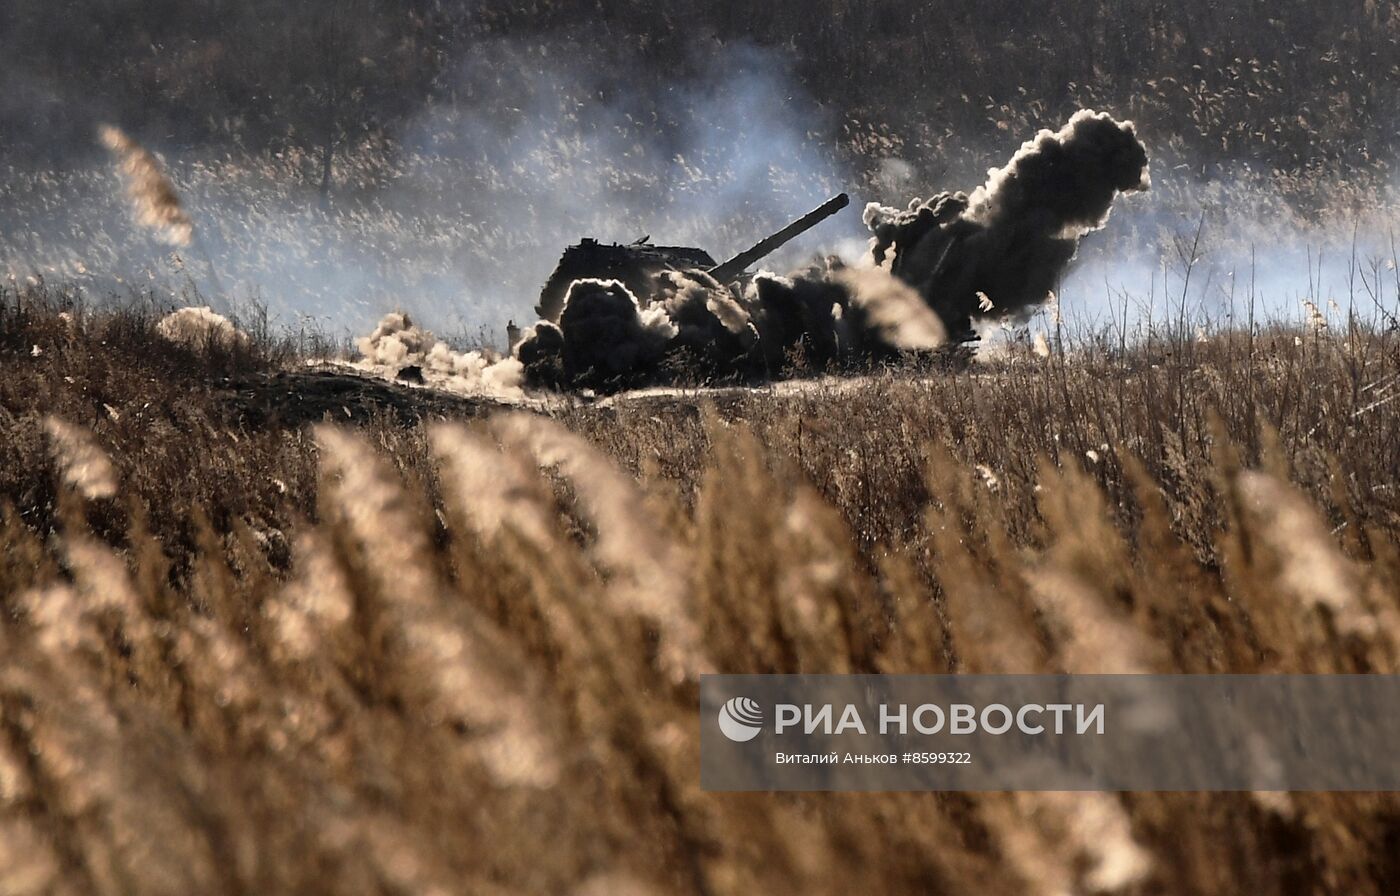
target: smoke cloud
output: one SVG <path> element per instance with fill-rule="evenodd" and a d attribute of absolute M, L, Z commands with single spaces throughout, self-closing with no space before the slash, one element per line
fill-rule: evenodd
<path fill-rule="evenodd" d="M 788 278 L 763 272 L 741 287 L 723 287 L 702 270 L 670 271 L 655 275 L 652 294 L 640 298 L 619 280 L 576 280 L 569 289 L 558 324 L 543 320 L 528 330 L 515 351 L 530 385 L 559 389 L 586 388 L 603 393 L 642 386 L 687 383 L 754 383 L 806 372 L 843 371 L 906 352 L 930 352 L 945 343 L 945 331 L 936 313 L 907 285 L 878 268 L 852 269 L 834 258 Z"/>
<path fill-rule="evenodd" d="M 197 307 L 192 306 L 178 309 L 162 318 L 157 324 L 157 334 L 170 341 L 197 349 L 215 344 L 226 349 L 249 344 L 248 334 L 239 329 L 227 318 L 207 306 Z"/>
<path fill-rule="evenodd" d="M 969 336 L 974 318 L 1015 316 L 1039 304 L 1055 286 L 1076 251 L 1080 237 L 1105 225 L 1114 199 L 1119 193 L 1146 190 L 1150 184 L 1146 151 L 1131 122 L 1118 122 L 1107 114 L 1081 110 L 1059 132 L 1044 130 L 1022 146 L 1005 167 L 990 170 L 987 181 L 970 195 L 944 192 L 901 210 L 870 204 L 863 217 L 873 236 L 872 259 L 912 286 L 937 310 L 952 334 Z"/>
<path fill-rule="evenodd" d="M 950 341 L 971 338 L 973 320 L 1020 314 L 1044 301 L 1074 256 L 1081 236 L 1105 225 L 1115 196 L 1149 187 L 1147 154 L 1132 125 L 1098 112 L 1080 111 L 1060 131 L 1041 131 L 971 194 L 943 193 L 900 210 L 870 203 L 863 218 L 872 235 L 870 256 L 862 267 L 850 267 L 834 257 L 784 278 L 765 272 L 734 284 L 720 284 L 702 270 L 633 271 L 624 281 L 580 277 L 568 287 L 557 319 L 539 322 L 526 333 L 515 351 L 530 386 L 606 390 L 687 382 L 751 382 L 809 373 L 849 370 L 905 355 L 933 352 Z M 604 247 L 608 254 L 650 251 L 640 247 Z"/>
<path fill-rule="evenodd" d="M 357 348 L 362 357 L 356 367 L 386 377 L 468 395 L 483 395 L 510 400 L 522 398 L 523 367 L 518 359 L 501 356 L 490 350 L 457 351 L 430 332 L 418 326 L 404 312 L 391 312 L 383 317 L 373 332 L 357 341 Z"/>
<path fill-rule="evenodd" d="M 648 233 L 722 254 L 742 248 L 790 209 L 811 206 L 851 180 L 823 139 L 831 122 L 794 79 L 784 53 L 735 43 L 700 43 L 677 56 L 666 80 L 646 75 L 640 62 L 615 52 L 609 35 L 580 28 L 573 32 L 484 40 L 441 71 L 421 105 L 385 139 L 337 144 L 329 200 L 322 203 L 320 154 L 299 144 L 253 154 L 182 144 L 157 131 L 130 132 L 145 148 L 146 171 L 162 173 L 169 190 L 142 190 L 142 196 L 172 199 L 146 207 L 185 213 L 167 229 L 133 221 L 130 197 L 94 139 L 97 122 L 84 129 L 85 144 L 54 153 L 51 170 L 35 164 L 7 169 L 0 181 L 0 279 L 73 284 L 95 297 L 147 292 L 171 303 L 207 304 L 219 291 L 212 270 L 231 301 L 215 303 L 224 312 L 253 300 L 266 306 L 274 322 L 362 335 L 392 308 L 408 309 L 420 323 L 457 339 L 528 314 L 562 247 L 584 236 L 626 242 Z M 816 248 L 815 238 L 792 244 L 782 261 L 790 265 Z"/>

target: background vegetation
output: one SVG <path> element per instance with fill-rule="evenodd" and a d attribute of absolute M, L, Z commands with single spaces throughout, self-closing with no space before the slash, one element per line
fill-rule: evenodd
<path fill-rule="evenodd" d="M 1104 287 L 1132 292 L 1135 306 L 1161 303 L 1163 266 L 1179 267 L 1199 221 L 1206 225 L 1191 300 L 1201 314 L 1224 318 L 1229 277 L 1250 272 L 1274 308 L 1294 311 L 1303 292 L 1340 295 L 1339 258 L 1393 254 L 1400 94 L 1400 16 L 1392 4 L 1348 0 L 1336 3 L 1070 2 L 1040 5 L 949 0 L 926 7 L 837 3 L 716 4 L 352 2 L 142 3 L 13 0 L 0 14 L 0 279 L 83 285 L 92 296 L 156 289 L 174 301 L 191 284 L 213 300 L 263 301 L 284 324 L 308 319 L 360 336 L 385 312 L 401 306 L 438 331 L 501 334 L 508 318 L 524 324 L 562 247 L 586 235 L 625 242 L 644 236 L 730 255 L 838 191 L 850 191 L 856 206 L 767 262 L 783 272 L 822 252 L 854 258 L 865 244 L 857 210 L 870 199 L 898 206 L 941 189 L 971 189 L 1041 127 L 1057 127 L 1083 106 L 1134 119 L 1151 155 L 1153 191 L 1121 204 L 1108 231 L 1087 241 L 1066 309 L 1102 314 Z M 94 138 L 100 123 L 115 124 L 162 158 L 195 225 L 195 245 L 174 253 L 134 226 L 109 158 Z"/>
<path fill-rule="evenodd" d="M 1207 176 L 1213 159 L 1248 163 L 1289 176 L 1342 167 L 1383 177 L 1393 169 L 1400 85 L 1400 10 L 1380 0 L 1261 0 L 1224 4 L 1203 0 L 1081 0 L 1051 4 L 949 0 L 930 5 L 783 0 L 762 4 L 551 0 L 533 3 L 360 0 L 287 4 L 275 0 L 112 3 L 107 0 L 11 0 L 0 12 L 0 155 L 45 159 L 89 146 L 96 121 L 118 121 L 143 140 L 184 154 L 197 147 L 301 151 L 307 181 L 320 184 L 324 148 L 394 140 L 402 124 L 435 103 L 489 109 L 496 98 L 465 88 L 459 73 L 504 40 L 543 60 L 552 52 L 612 59 L 613 78 L 597 85 L 602 103 L 651 81 L 682 82 L 727 46 L 749 43 L 789 60 L 801 89 L 816 105 L 810 126 L 852 155 L 928 157 L 960 146 L 983 152 L 1089 106 L 1138 120 L 1156 155 L 1193 163 Z M 496 74 L 504 82 L 523 74 L 503 63 Z"/>

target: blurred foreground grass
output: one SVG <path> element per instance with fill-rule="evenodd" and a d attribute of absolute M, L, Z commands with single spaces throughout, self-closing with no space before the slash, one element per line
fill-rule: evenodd
<path fill-rule="evenodd" d="M 177 346 L 160 338 L 148 310 L 91 311 L 8 295 L 0 329 L 0 893 L 564 892 L 1391 893 L 1400 887 L 1400 800 L 1377 794 L 707 794 L 698 789 L 696 687 L 699 672 L 1385 672 L 1400 666 L 1400 419 L 1389 399 L 1400 386 L 1400 340 L 1371 328 L 1234 332 L 1040 356 L 1026 348 L 942 377 L 896 372 L 800 388 L 653 397 L 440 419 L 353 415 L 309 428 L 242 423 L 227 383 L 292 365 L 308 347 L 255 331 L 251 340 Z"/>

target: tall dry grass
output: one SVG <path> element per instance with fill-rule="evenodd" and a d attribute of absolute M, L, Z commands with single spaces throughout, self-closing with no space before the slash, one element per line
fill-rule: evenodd
<path fill-rule="evenodd" d="M 99 129 L 99 141 L 113 154 L 126 181 L 128 195 L 133 205 L 137 223 L 155 232 L 161 240 L 172 246 L 181 247 L 189 246 L 194 236 L 194 223 L 182 205 L 178 191 L 155 156 L 119 128 L 107 125 Z"/>
<path fill-rule="evenodd" d="M 67 325 L 41 306 L 7 309 L 1 394 L 4 464 L 0 568 L 0 892 L 696 893 L 906 891 L 945 893 L 1393 893 L 1400 883 L 1400 801 L 1380 794 L 709 794 L 698 789 L 697 676 L 703 672 L 1396 672 L 1400 661 L 1400 524 L 1392 493 L 1397 421 L 1388 405 L 1358 413 L 1398 370 L 1395 337 L 1376 332 L 1304 343 L 1258 334 L 1195 347 L 1190 363 L 1142 348 L 1124 356 L 1023 357 L 928 381 L 893 375 L 799 393 L 717 393 L 709 403 L 675 398 L 399 426 L 384 418 L 295 429 L 243 427 L 222 379 L 276 368 L 265 348 L 146 343 L 153 319 L 82 313 Z"/>

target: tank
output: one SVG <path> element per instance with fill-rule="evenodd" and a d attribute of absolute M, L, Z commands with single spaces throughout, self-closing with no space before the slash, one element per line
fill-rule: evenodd
<path fill-rule="evenodd" d="M 621 281 L 638 299 L 645 299 L 651 291 L 654 275 L 667 270 L 704 270 L 724 285 L 742 280 L 750 267 L 789 241 L 847 206 L 850 198 L 842 193 L 749 248 L 718 264 L 710 254 L 700 248 L 652 245 L 647 237 L 630 244 L 604 243 L 592 238 L 582 238 L 580 242 L 565 249 L 554 271 L 545 283 L 535 310 L 541 319 L 558 322 L 570 286 L 574 281 L 588 278 Z"/>

